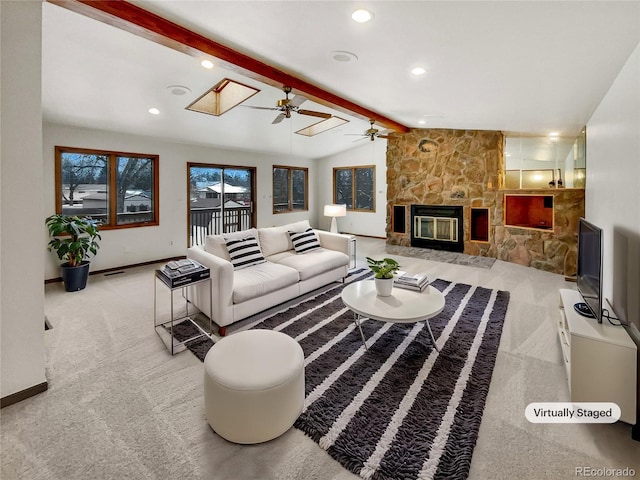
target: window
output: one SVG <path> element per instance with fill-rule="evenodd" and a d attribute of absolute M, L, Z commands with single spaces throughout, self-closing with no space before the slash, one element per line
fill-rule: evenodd
<path fill-rule="evenodd" d="M 158 188 L 158 156 L 61 147 L 55 148 L 56 189 L 56 212 L 68 215 L 86 216 L 99 221 L 101 229 L 159 225 Z"/>
<path fill-rule="evenodd" d="M 308 169 L 297 167 L 273 166 L 273 213 L 280 213 L 296 211 L 304 211 L 308 210 Z"/>
<path fill-rule="evenodd" d="M 375 166 L 364 166 L 362 167 L 348 167 L 334 168 L 333 176 L 334 204 L 347 204 L 347 210 L 375 212 Z"/>

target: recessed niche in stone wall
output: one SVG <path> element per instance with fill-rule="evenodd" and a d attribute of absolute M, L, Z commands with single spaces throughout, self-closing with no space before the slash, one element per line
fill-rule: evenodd
<path fill-rule="evenodd" d="M 406 220 L 407 210 L 406 205 L 394 205 L 392 212 L 392 224 L 394 233 L 406 233 Z"/>
<path fill-rule="evenodd" d="M 489 242 L 489 227 L 490 223 L 489 218 L 489 208 L 471 208 L 470 223 L 470 233 L 471 241 L 478 242 Z"/>
<path fill-rule="evenodd" d="M 536 229 L 549 230 L 553 230 L 554 220 L 554 195 L 514 195 L 506 194 L 504 207 L 505 217 L 505 226 L 512 227 Z"/>

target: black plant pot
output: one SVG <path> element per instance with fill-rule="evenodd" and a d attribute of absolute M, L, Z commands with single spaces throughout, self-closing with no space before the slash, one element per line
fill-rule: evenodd
<path fill-rule="evenodd" d="M 62 277 L 66 291 L 70 292 L 82 290 L 86 287 L 87 280 L 89 273 L 90 261 L 83 261 L 79 266 L 71 266 L 67 263 L 61 265 Z"/>

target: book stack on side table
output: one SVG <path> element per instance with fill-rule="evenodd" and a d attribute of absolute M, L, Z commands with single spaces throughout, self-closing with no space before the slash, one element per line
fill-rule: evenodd
<path fill-rule="evenodd" d="M 394 287 L 402 288 L 421 292 L 426 289 L 429 284 L 428 276 L 426 272 L 415 274 L 399 271 L 394 278 Z"/>
<path fill-rule="evenodd" d="M 170 262 L 158 271 L 158 276 L 169 288 L 174 288 L 192 283 L 193 282 L 209 278 L 210 274 L 210 270 L 194 260 L 184 259 Z"/>

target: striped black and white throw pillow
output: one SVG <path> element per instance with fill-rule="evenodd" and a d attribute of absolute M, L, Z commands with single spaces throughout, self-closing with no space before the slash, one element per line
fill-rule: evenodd
<path fill-rule="evenodd" d="M 248 237 L 241 239 L 225 239 L 226 246 L 234 269 L 236 270 L 266 262 L 255 237 Z"/>
<path fill-rule="evenodd" d="M 318 238 L 316 234 L 312 228 L 308 228 L 308 229 L 302 232 L 288 232 L 292 241 L 293 246 L 297 254 L 303 254 L 321 248 Z"/>

